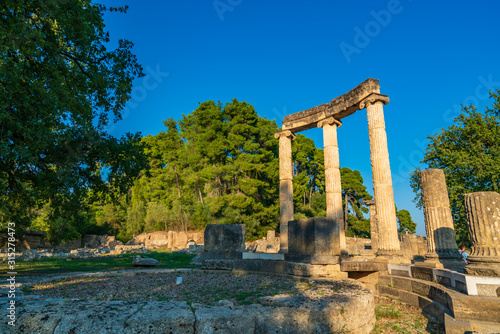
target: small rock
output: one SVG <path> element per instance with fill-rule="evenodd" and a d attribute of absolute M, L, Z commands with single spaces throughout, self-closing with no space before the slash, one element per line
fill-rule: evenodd
<path fill-rule="evenodd" d="M 22 260 L 27 262 L 31 262 L 40 258 L 39 254 L 36 250 L 32 249 L 27 249 L 29 250 L 26 250 L 22 253 L 21 258 Z"/>
<path fill-rule="evenodd" d="M 224 307 L 231 309 L 235 308 L 234 307 L 234 303 L 228 300 L 220 300 L 219 302 L 218 300 L 218 305 Z"/>
<path fill-rule="evenodd" d="M 157 260 L 152 258 L 142 258 L 138 257 L 134 259 L 132 264 L 137 267 L 148 267 L 159 266 L 160 264 L 161 263 Z"/>

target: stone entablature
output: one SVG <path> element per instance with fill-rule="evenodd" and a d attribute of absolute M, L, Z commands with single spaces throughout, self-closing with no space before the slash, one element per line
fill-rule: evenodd
<path fill-rule="evenodd" d="M 357 111 L 366 108 L 360 104 L 363 100 L 374 93 L 383 97 L 388 100 L 388 96 L 380 94 L 379 80 L 369 78 L 350 91 L 334 99 L 328 103 L 322 104 L 312 108 L 286 116 L 284 116 L 282 130 L 290 130 L 294 133 L 316 127 L 318 122 L 330 117 L 334 117 L 337 121 L 352 114 Z"/>

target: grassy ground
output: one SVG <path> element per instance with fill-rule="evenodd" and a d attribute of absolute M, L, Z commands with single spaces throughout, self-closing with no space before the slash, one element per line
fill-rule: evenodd
<path fill-rule="evenodd" d="M 133 268 L 132 261 L 138 255 L 142 257 L 147 257 L 156 259 L 160 262 L 160 266 L 153 268 L 191 268 L 196 267 L 189 264 L 194 255 L 170 253 L 163 250 L 159 250 L 149 254 L 124 254 L 117 256 L 104 256 L 95 258 L 67 260 L 68 259 L 51 258 L 43 259 L 31 262 L 26 262 L 19 260 L 16 261 L 16 271 L 19 276 L 30 275 L 38 275 L 71 272 L 83 272 L 100 271 L 130 269 Z M 7 276 L 6 272 L 11 271 L 7 267 L 7 263 L 0 263 L 0 277 Z"/>
<path fill-rule="evenodd" d="M 375 311 L 376 315 L 376 323 L 371 333 L 374 334 L 398 333 L 405 334 L 429 333 L 438 334 L 444 334 L 445 332 L 442 324 L 431 321 L 424 316 L 422 314 L 420 310 L 411 306 L 386 298 L 377 298 Z"/>

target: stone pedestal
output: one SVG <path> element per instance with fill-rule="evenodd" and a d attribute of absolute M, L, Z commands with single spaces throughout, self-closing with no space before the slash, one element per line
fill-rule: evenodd
<path fill-rule="evenodd" d="M 286 253 L 288 249 L 288 222 L 294 219 L 293 194 L 293 184 L 292 155 L 291 140 L 295 138 L 295 137 L 291 131 L 286 130 L 275 133 L 275 138 L 279 138 L 279 166 L 280 188 L 280 192 L 279 196 L 280 200 L 280 253 Z"/>
<path fill-rule="evenodd" d="M 378 238 L 378 228 L 376 212 L 376 205 L 374 200 L 368 200 L 364 202 L 364 203 L 369 206 L 370 214 L 370 225 L 371 245 L 372 249 L 375 254 L 377 252 Z"/>
<path fill-rule="evenodd" d="M 464 263 L 457 249 L 456 240 L 445 177 L 443 170 L 439 169 L 430 169 L 419 172 L 420 184 L 424 209 L 424 216 L 426 225 L 427 241 L 427 246 L 426 261 L 443 263 L 445 267 L 450 267 L 454 261 L 456 265 L 463 267 Z"/>
<path fill-rule="evenodd" d="M 377 256 L 400 256 L 400 245 L 397 230 L 397 224 L 389 159 L 387 139 L 383 109 L 383 105 L 389 103 L 389 98 L 383 94 L 372 93 L 359 104 L 360 109 L 367 107 L 367 113 L 370 147 L 374 194 L 375 200 L 377 204 L 378 232 L 378 245 Z"/>
<path fill-rule="evenodd" d="M 318 122 L 318 127 L 323 128 L 324 148 L 325 183 L 326 201 L 326 214 L 327 218 L 336 219 L 339 224 L 339 229 L 340 245 L 342 250 L 346 250 L 346 242 L 343 216 L 341 179 L 339 157 L 339 151 L 337 137 L 337 128 L 341 126 L 341 122 L 331 117 Z"/>
<path fill-rule="evenodd" d="M 486 276 L 500 276 L 500 194 L 495 192 L 478 192 L 465 195 L 465 207 L 467 215 L 469 234 L 472 245 L 472 251 L 468 258 L 469 263 L 465 268 L 466 274 Z"/>
<path fill-rule="evenodd" d="M 200 259 L 203 269 L 212 270 L 232 270 L 233 259 L 242 259 L 242 253 L 245 249 L 245 224 L 210 224 L 205 228 L 204 237 L 204 252 L 200 255 Z"/>
<path fill-rule="evenodd" d="M 341 254 L 339 232 L 340 222 L 334 219 L 324 218 L 311 218 L 305 219 L 290 221 L 288 225 L 288 241 L 289 243 L 288 254 L 285 254 L 285 260 L 295 262 L 315 264 L 338 264 L 340 259 L 339 255 Z"/>

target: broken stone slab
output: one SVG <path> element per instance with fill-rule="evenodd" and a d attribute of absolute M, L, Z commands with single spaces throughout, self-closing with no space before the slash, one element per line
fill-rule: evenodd
<path fill-rule="evenodd" d="M 159 264 L 161 263 L 157 260 L 152 258 L 143 258 L 137 257 L 134 259 L 132 264 L 137 267 L 153 267 L 161 265 Z"/>

